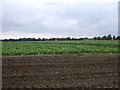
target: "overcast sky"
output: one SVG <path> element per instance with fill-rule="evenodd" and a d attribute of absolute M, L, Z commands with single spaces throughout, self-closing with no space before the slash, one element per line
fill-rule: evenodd
<path fill-rule="evenodd" d="M 32 37 L 39 38 L 37 37 L 43 38 L 43 37 L 47 38 L 56 37 L 77 37 L 75 38 L 84 37 L 88 36 L 86 37 L 102 36 L 110 34 L 114 35 L 118 35 L 118 0 L 2 0 L 1 2 L 2 6 L 0 6 L 2 9 L 2 13 L 0 10 L 0 16 L 2 16 L 2 32 L 0 36 L 0 40 L 2 38 L 18 38 L 29 37 L 34 38 Z"/>

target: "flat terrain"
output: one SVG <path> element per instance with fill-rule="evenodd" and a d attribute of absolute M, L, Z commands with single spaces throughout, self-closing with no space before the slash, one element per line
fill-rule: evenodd
<path fill-rule="evenodd" d="M 119 70 L 118 63 L 118 55 L 120 55 L 120 53 L 96 53 L 98 54 L 92 53 L 83 53 L 79 54 L 68 54 L 48 55 L 41 55 L 21 56 L 3 56 L 2 62 L 3 67 L 2 70 L 3 70 L 2 74 L 3 84 L 3 88 L 64 88 L 62 87 L 67 88 L 85 87 L 104 88 L 116 88 L 120 87 L 118 81 L 119 80 L 118 75 L 118 68 Z"/>
<path fill-rule="evenodd" d="M 48 54 L 66 54 L 83 53 L 119 53 L 120 51 L 119 49 L 120 45 L 118 40 L 81 40 L 77 41 L 3 41 L 2 44 L 2 55 L 8 55 L 12 56 L 13 55 L 37 55 L 41 54 L 39 55 Z"/>

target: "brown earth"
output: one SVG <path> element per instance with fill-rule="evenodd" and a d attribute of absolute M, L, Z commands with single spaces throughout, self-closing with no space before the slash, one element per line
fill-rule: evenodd
<path fill-rule="evenodd" d="M 2 82 L 3 88 L 75 88 L 84 87 L 103 88 L 116 88 L 120 87 L 119 84 L 119 76 L 118 72 L 119 68 L 118 63 L 118 55 L 120 55 L 120 53 L 110 53 L 94 54 L 83 53 L 79 54 L 73 54 L 53 55 L 45 55 L 25 56 L 3 56 L 2 59 Z"/>

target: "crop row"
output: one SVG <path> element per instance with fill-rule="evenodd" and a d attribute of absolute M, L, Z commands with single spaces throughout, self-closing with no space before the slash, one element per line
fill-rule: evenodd
<path fill-rule="evenodd" d="M 110 47 L 108 46 L 118 47 L 116 46 L 120 47 L 120 41 L 116 40 L 82 40 L 80 41 L 53 41 L 49 42 L 47 41 L 44 43 L 56 43 L 69 44 L 74 44 L 87 45 L 98 45 L 101 46 L 99 45 L 103 46 L 107 46 Z"/>
<path fill-rule="evenodd" d="M 55 41 L 44 41 L 46 42 L 40 41 L 20 41 L 10 42 L 6 41 L 8 42 L 2 42 L 2 55 L 29 55 L 44 54 L 62 54 L 77 53 L 82 53 L 80 52 L 89 53 L 115 53 L 119 52 L 118 48 L 105 47 L 99 46 L 90 45 L 84 44 L 84 45 L 82 44 L 76 44 L 76 42 L 78 43 L 78 41 L 75 42 L 75 41 L 59 41 L 61 42 Z M 67 43 L 74 43 L 72 44 L 65 44 Z M 64 44 L 59 44 L 62 43 Z"/>

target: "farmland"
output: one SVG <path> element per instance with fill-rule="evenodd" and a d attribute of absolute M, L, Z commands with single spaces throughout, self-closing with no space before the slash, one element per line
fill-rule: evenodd
<path fill-rule="evenodd" d="M 117 40 L 102 40 L 98 41 L 92 40 L 84 40 L 82 41 L 12 41 L 2 42 L 2 55 L 30 55 L 47 54 L 63 54 L 80 53 L 118 53 L 119 51 L 118 47 L 120 47 L 120 46 Z"/>
<path fill-rule="evenodd" d="M 118 55 L 120 55 L 120 54 L 116 53 L 83 53 L 79 54 L 67 54 L 47 55 L 38 55 L 12 56 L 3 56 L 3 60 L 2 75 L 3 81 L 2 79 L 3 88 L 75 88 L 71 90 L 77 90 L 75 89 L 78 88 L 82 88 L 80 87 L 87 88 L 119 88 L 119 75 L 118 73 L 120 72 L 119 66 Z M 92 90 L 90 89 L 77 89 L 78 90 Z"/>
<path fill-rule="evenodd" d="M 31 88 L 72 88 L 76 90 L 76 89 L 81 88 L 120 88 L 119 81 L 119 77 L 120 69 L 119 65 L 120 61 L 118 60 L 120 55 L 119 46 L 120 48 L 120 46 L 117 40 L 83 40 L 79 41 L 6 41 L 0 42 L 1 44 L 2 42 L 2 84 L 3 90 L 7 90 L 4 88 L 22 88 L 20 89 Z M 85 90 L 87 89 L 83 89 L 81 90 Z"/>

